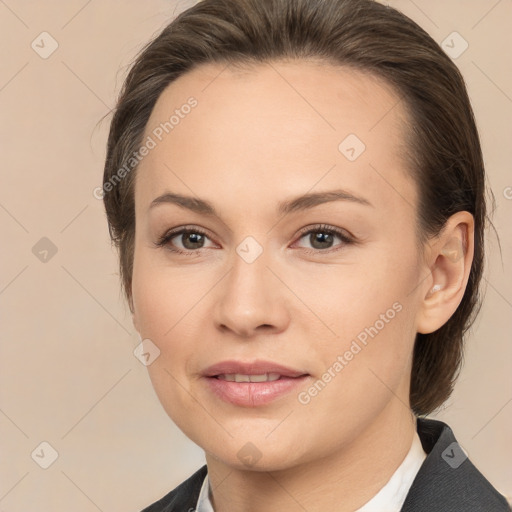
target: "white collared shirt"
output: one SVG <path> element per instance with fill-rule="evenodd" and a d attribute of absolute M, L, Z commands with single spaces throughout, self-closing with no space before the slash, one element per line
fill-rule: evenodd
<path fill-rule="evenodd" d="M 404 502 L 415 477 L 424 461 L 426 456 L 417 432 L 415 430 L 411 447 L 404 460 L 390 478 L 388 482 L 382 487 L 378 493 L 355 512 L 399 512 Z M 214 512 L 209 495 L 211 492 L 209 484 L 208 473 L 203 482 L 200 492 L 196 508 L 196 512 Z"/>

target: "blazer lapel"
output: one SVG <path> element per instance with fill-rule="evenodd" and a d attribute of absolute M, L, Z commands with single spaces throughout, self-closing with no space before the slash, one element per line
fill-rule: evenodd
<path fill-rule="evenodd" d="M 447 512 L 505 512 L 510 510 L 505 498 L 499 494 L 471 462 L 458 444 L 450 427 L 441 421 L 417 418 L 417 430 L 427 457 L 417 474 L 400 512 L 429 512 L 436 510 Z"/>
<path fill-rule="evenodd" d="M 207 473 L 207 466 L 205 464 L 191 476 L 172 491 L 159 500 L 143 510 L 142 512 L 190 512 L 195 510 L 203 481 Z"/>

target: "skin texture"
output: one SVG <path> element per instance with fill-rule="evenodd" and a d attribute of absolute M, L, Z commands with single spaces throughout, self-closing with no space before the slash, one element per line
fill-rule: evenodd
<path fill-rule="evenodd" d="M 156 392 L 166 412 L 186 435 L 205 450 L 215 511 L 352 510 L 362 506 L 382 488 L 409 451 L 416 422 L 409 408 L 409 382 L 415 333 L 437 330 L 454 312 L 464 293 L 472 256 L 473 217 L 465 211 L 452 216 L 442 234 L 420 247 L 415 224 L 417 191 L 403 157 L 407 115 L 393 90 L 380 80 L 361 72 L 316 61 L 262 63 L 243 70 L 216 64 L 202 65 L 169 85 L 156 104 L 146 128 L 145 138 L 193 95 L 198 105 L 158 142 L 138 167 L 135 186 L 136 228 L 133 280 L 133 321 L 142 338 L 150 338 L 161 354 L 147 369 Z M 206 367 L 229 358 L 247 362 L 264 358 L 310 374 L 303 387 L 263 407 L 242 407 L 222 401 L 211 393 L 200 374 Z M 307 405 L 298 401 L 298 391 L 307 391 L 348 349 L 361 332 L 375 324 L 394 304 L 399 310 Z M 276 204 L 304 194 L 342 189 L 369 202 L 370 206 L 347 200 L 332 201 L 301 211 L 279 214 Z M 211 201 L 220 217 L 196 213 L 169 202 L 149 208 L 155 198 L 169 191 Z M 182 226 L 196 227 L 208 233 L 204 239 L 177 235 L 163 248 L 155 244 L 168 230 Z M 352 162 L 337 147 L 350 134 L 356 134 L 367 148 Z M 250 264 L 235 250 L 248 235 L 256 239 L 263 252 Z M 318 224 L 329 224 L 353 238 L 356 243 L 346 243 L 336 235 L 322 243 L 315 242 Z M 249 467 L 238 454 L 244 448 L 253 452 L 255 463 Z M 170 251 L 171 247 L 188 251 L 186 255 Z M 316 229 L 305 235 L 302 228 Z M 442 289 L 431 293 L 435 283 Z"/>

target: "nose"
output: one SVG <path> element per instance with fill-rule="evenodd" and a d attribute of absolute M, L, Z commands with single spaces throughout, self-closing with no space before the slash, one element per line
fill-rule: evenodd
<path fill-rule="evenodd" d="M 233 265 L 219 288 L 214 317 L 217 328 L 223 331 L 232 333 L 240 337 L 247 338 L 260 334 L 275 334 L 286 329 L 289 323 L 289 316 L 286 304 L 286 289 L 268 266 L 270 262 L 264 251 L 255 261 L 249 263 L 235 253 L 233 259 Z"/>

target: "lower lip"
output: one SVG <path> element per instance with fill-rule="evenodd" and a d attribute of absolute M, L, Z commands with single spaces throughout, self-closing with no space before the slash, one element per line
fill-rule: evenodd
<path fill-rule="evenodd" d="M 304 383 L 309 376 L 305 375 L 297 378 L 283 377 L 275 381 L 257 382 L 241 382 L 241 383 L 223 380 L 213 377 L 207 377 L 206 382 L 212 392 L 217 396 L 223 400 L 238 406 L 247 407 L 256 407 L 268 404 L 290 392 Z"/>

